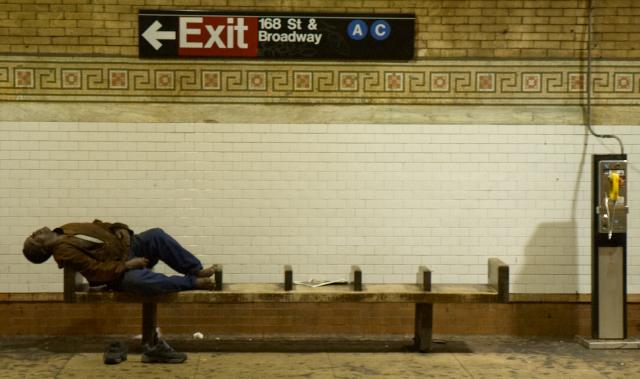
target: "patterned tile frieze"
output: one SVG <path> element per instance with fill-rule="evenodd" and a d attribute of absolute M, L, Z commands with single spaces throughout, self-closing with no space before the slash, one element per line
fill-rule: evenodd
<path fill-rule="evenodd" d="M 0 57 L 0 101 L 102 101 L 125 102 L 275 103 L 472 104 L 546 104 L 579 105 L 585 101 L 587 79 L 584 63 L 577 61 L 439 61 L 402 64 L 315 63 L 229 62 L 179 62 L 95 59 L 56 59 Z M 594 94 L 593 103 L 605 105 L 640 105 L 640 62 L 607 61 L 594 64 L 592 82 Z"/>

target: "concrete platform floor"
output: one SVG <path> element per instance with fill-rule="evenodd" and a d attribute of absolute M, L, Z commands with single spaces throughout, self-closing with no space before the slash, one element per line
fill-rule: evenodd
<path fill-rule="evenodd" d="M 366 340 L 350 341 L 333 340 L 325 341 L 293 339 L 289 340 L 223 339 L 216 338 L 192 341 L 176 336 L 164 336 L 172 346 L 189 354 L 187 362 L 175 365 L 165 364 L 144 364 L 140 362 L 139 342 L 122 337 L 131 348 L 128 361 L 118 365 L 109 366 L 102 363 L 102 348 L 109 340 L 102 338 L 44 338 L 24 337 L 0 338 L 0 378 L 162 378 L 391 378 L 625 378 L 640 378 L 640 352 L 636 350 L 615 350 L 601 351 L 587 350 L 571 339 L 529 338 L 497 336 L 437 336 L 434 351 L 428 354 L 416 353 L 407 346 L 411 341 L 407 339 L 379 341 Z"/>

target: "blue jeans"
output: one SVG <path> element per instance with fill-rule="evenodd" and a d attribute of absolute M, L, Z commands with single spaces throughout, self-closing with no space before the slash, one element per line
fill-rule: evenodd
<path fill-rule="evenodd" d="M 196 275 L 203 267 L 200 261 L 191 253 L 180 245 L 176 240 L 159 228 L 154 228 L 133 236 L 129 253 L 129 259 L 136 257 L 143 257 L 149 260 L 148 268 L 130 270 L 126 271 L 122 278 L 115 286 L 118 290 L 144 296 L 153 296 L 194 289 L 196 284 Z M 149 270 L 161 260 L 174 270 L 184 275 L 169 276 Z"/>

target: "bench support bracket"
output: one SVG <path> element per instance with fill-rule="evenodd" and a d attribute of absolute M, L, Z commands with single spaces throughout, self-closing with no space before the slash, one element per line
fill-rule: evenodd
<path fill-rule="evenodd" d="M 417 303 L 415 310 L 415 330 L 414 345 L 417 350 L 424 353 L 429 352 L 431 348 L 432 340 L 433 307 L 433 304 L 429 303 Z"/>
<path fill-rule="evenodd" d="M 155 337 L 157 322 L 157 303 L 143 303 L 142 308 L 142 344 L 154 345 L 156 341 L 155 342 Z"/>

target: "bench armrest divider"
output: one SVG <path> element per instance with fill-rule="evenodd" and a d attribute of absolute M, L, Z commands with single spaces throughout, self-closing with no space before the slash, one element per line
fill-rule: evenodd
<path fill-rule="evenodd" d="M 351 267 L 351 273 L 350 277 L 351 281 L 353 284 L 353 290 L 356 291 L 361 291 L 363 290 L 362 283 L 362 273 L 361 269 L 357 266 L 355 266 L 355 265 Z"/>
<path fill-rule="evenodd" d="M 289 291 L 293 290 L 293 273 L 291 265 L 285 265 L 284 270 L 284 289 L 285 291 Z"/>
<path fill-rule="evenodd" d="M 426 292 L 430 292 L 431 290 L 431 271 L 428 267 L 424 266 L 420 266 L 418 271 L 417 278 L 417 283 L 420 288 L 424 291 Z"/>
<path fill-rule="evenodd" d="M 497 258 L 490 258 L 488 266 L 488 284 L 498 290 L 498 301 L 504 303 L 509 302 L 509 266 Z"/>
<path fill-rule="evenodd" d="M 215 282 L 214 287 L 214 291 L 222 291 L 223 289 L 223 269 L 222 265 L 216 265 L 215 267 L 214 274 Z"/>

